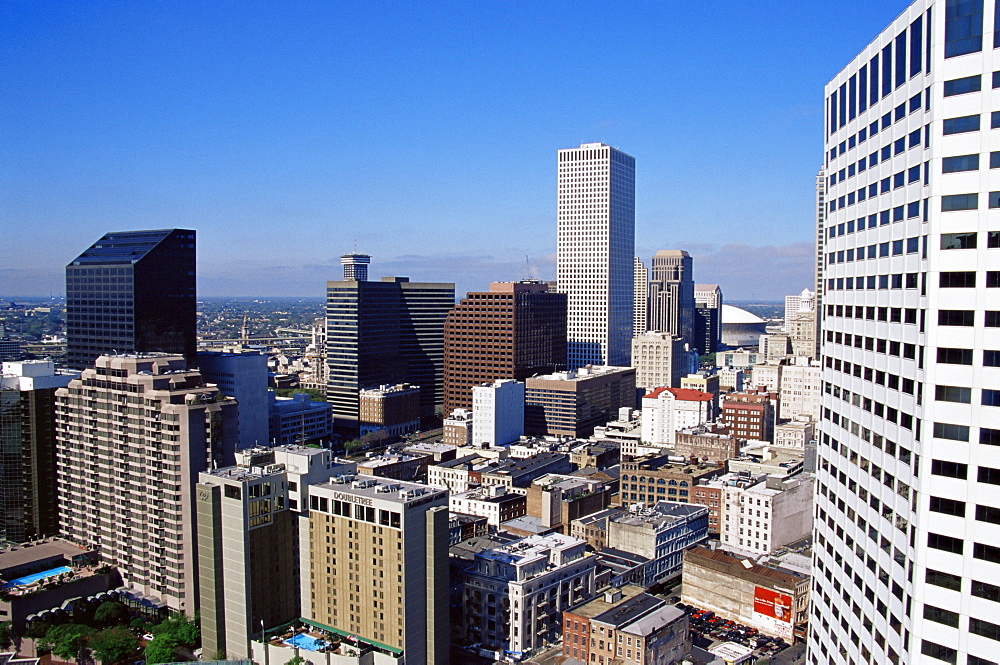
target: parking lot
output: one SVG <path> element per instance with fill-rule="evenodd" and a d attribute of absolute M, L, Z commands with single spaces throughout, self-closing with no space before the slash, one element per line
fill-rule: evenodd
<path fill-rule="evenodd" d="M 677 607 L 689 615 L 693 644 L 707 650 L 721 642 L 735 642 L 753 648 L 758 658 L 775 655 L 790 647 L 788 643 L 779 638 L 761 634 L 758 629 L 744 626 L 717 616 L 712 612 L 681 603 L 677 603 Z"/>

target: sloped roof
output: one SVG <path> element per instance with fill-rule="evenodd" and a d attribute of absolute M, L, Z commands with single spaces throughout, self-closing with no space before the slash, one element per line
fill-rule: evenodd
<path fill-rule="evenodd" d="M 660 397 L 663 393 L 668 392 L 673 395 L 675 400 L 686 401 L 710 401 L 714 398 L 712 394 L 692 389 L 665 387 L 657 387 L 645 395 L 644 398 L 655 399 Z"/>
<path fill-rule="evenodd" d="M 723 304 L 721 308 L 721 324 L 753 324 L 766 323 L 763 319 L 748 311 L 728 304 Z"/>

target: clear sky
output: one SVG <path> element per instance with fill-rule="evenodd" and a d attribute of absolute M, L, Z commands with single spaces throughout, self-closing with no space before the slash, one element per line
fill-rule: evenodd
<path fill-rule="evenodd" d="M 646 261 L 658 249 L 686 248 L 694 257 L 695 281 L 721 284 L 727 299 L 777 299 L 812 285 L 815 175 L 822 162 L 822 86 L 909 4 L 901 0 L 584 2 L 162 1 L 38 2 L 11 0 L 0 7 L 0 295 L 40 295 L 64 292 L 64 265 L 108 230 L 197 228 L 201 295 L 323 295 L 325 279 L 340 279 L 339 255 L 354 248 L 372 255 L 371 275 L 404 274 L 416 280 L 456 281 L 459 293 L 527 275 L 554 279 L 557 149 L 601 140 L 636 157 L 636 250 Z"/>

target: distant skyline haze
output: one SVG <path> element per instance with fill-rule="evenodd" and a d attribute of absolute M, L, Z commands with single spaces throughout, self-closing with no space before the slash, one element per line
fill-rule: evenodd
<path fill-rule="evenodd" d="M 371 279 L 392 273 L 426 281 L 455 281 L 459 295 L 500 280 L 555 278 L 556 150 L 602 141 L 636 157 L 636 254 L 646 261 L 658 249 L 686 249 L 693 256 L 695 281 L 720 284 L 727 299 L 776 299 L 812 286 L 815 176 L 822 160 L 822 85 L 908 4 L 897 0 L 863 5 L 842 0 L 828 3 L 457 3 L 315 2 L 7 3 L 0 7 L 0 78 L 3 82 L 0 177 L 0 292 L 12 295 L 63 294 L 65 264 L 107 231 L 174 228 L 197 229 L 199 296 L 323 296 L 325 282 L 342 276 L 338 256 L 355 248 L 372 256 Z M 836 39 L 821 38 L 833 15 L 852 15 Z"/>

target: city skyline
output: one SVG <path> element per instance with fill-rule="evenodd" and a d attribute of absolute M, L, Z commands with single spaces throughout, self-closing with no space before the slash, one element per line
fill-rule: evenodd
<path fill-rule="evenodd" d="M 895 1 L 856 15 L 849 30 L 831 42 L 810 39 L 840 7 L 782 7 L 780 12 L 728 7 L 531 8 L 443 6 L 405 11 L 307 5 L 274 13 L 258 7 L 229 12 L 186 5 L 158 8 L 5 7 L 3 52 L 8 117 L 1 221 L 10 234 L 3 253 L 0 279 L 10 296 L 61 293 L 60 268 L 94 237 L 111 230 L 193 227 L 201 236 L 199 293 L 208 296 L 321 296 L 324 283 L 339 272 L 338 257 L 354 245 L 374 257 L 373 274 L 404 274 L 421 281 L 455 281 L 459 292 L 484 289 L 490 281 L 554 277 L 555 217 L 553 150 L 598 140 L 636 156 L 642 166 L 637 174 L 636 255 L 647 256 L 664 247 L 686 248 L 697 261 L 696 281 L 719 283 L 730 298 L 777 298 L 811 284 L 813 187 L 822 120 L 815 102 L 821 85 L 906 5 Z M 729 278 L 730 266 L 764 261 L 774 275 L 772 282 L 749 283 Z M 574 95 L 584 82 L 607 79 L 607 95 Z M 621 34 L 629 34 L 629 50 L 619 48 Z M 761 38 L 748 49 L 743 33 Z M 780 88 L 771 74 L 784 65 Z M 761 132 L 742 131 L 756 122 Z"/>

